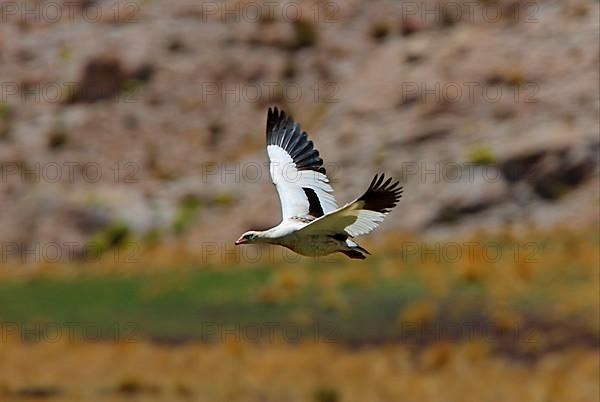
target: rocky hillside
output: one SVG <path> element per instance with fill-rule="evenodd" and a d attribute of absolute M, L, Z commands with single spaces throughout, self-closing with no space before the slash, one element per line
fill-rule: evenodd
<path fill-rule="evenodd" d="M 384 231 L 450 235 L 511 225 L 597 224 L 599 128 L 599 2 L 586 0 L 544 1 L 495 0 L 482 2 L 361 0 L 258 3 L 252 2 L 199 2 L 194 0 L 119 2 L 81 0 L 75 7 L 72 2 L 3 3 L 0 13 L 0 75 L 3 79 L 0 106 L 0 241 L 4 244 L 84 243 L 97 238 L 113 244 L 127 236 L 152 241 L 176 241 L 196 248 L 200 242 L 231 242 L 244 230 L 278 223 L 280 207 L 265 166 L 264 133 L 267 106 L 276 105 L 293 115 L 309 133 L 326 162 L 340 204 L 364 190 L 375 172 L 386 171 L 403 180 L 405 198 L 383 226 Z"/>

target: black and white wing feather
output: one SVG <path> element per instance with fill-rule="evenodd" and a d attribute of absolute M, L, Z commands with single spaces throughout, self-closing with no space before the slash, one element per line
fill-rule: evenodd
<path fill-rule="evenodd" d="M 384 219 L 391 209 L 395 207 L 399 201 L 402 195 L 402 188 L 398 182 L 392 182 L 391 177 L 386 182 L 383 174 L 374 177 L 368 189 L 362 196 L 340 208 L 313 221 L 299 231 L 299 233 L 308 234 L 326 234 L 333 235 L 344 233 L 351 237 L 367 234 L 376 228 Z"/>
<path fill-rule="evenodd" d="M 300 125 L 296 123 L 282 111 L 269 108 L 267 120 L 267 151 L 270 162 L 270 173 L 272 180 L 276 187 L 280 200 L 283 220 L 294 217 L 309 218 L 318 218 L 337 209 L 337 205 L 319 153 L 314 147 L 306 132 L 301 131 Z"/>

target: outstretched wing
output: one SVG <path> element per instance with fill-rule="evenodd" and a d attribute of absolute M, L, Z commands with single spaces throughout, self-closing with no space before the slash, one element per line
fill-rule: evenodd
<path fill-rule="evenodd" d="M 319 152 L 315 149 L 306 132 L 302 132 L 299 124 L 295 122 L 282 111 L 269 108 L 267 120 L 267 151 L 270 161 L 270 172 L 272 180 L 276 187 L 280 200 L 283 220 L 293 217 L 309 217 L 317 218 L 337 209 L 337 205 L 323 165 L 323 161 L 319 156 Z"/>
<path fill-rule="evenodd" d="M 393 183 L 391 178 L 384 182 L 385 178 L 383 174 L 379 176 L 377 174 L 372 181 L 368 189 L 362 196 L 350 203 L 310 223 L 299 231 L 299 234 L 328 234 L 332 235 L 344 233 L 351 237 L 362 235 L 370 232 L 376 228 L 390 210 L 397 205 L 402 195 L 402 188 L 397 181 Z"/>

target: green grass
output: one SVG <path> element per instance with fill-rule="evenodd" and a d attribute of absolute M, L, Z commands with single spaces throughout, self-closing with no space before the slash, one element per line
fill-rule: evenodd
<path fill-rule="evenodd" d="M 256 303 L 247 303 L 247 294 L 258 287 L 267 274 L 263 269 L 228 273 L 199 271 L 188 275 L 167 275 L 108 278 L 103 277 L 81 278 L 68 280 L 40 278 L 25 282 L 0 283 L 0 321 L 22 323 L 43 322 L 54 322 L 60 324 L 68 322 L 97 323 L 102 329 L 109 328 L 116 323 L 124 324 L 132 322 L 139 326 L 140 333 L 148 337 L 178 336 L 182 337 L 197 334 L 203 320 L 213 315 L 212 311 L 217 309 L 221 313 L 229 307 L 242 306 L 238 309 L 231 308 L 226 317 L 232 319 L 246 316 L 250 310 L 256 310 L 254 317 L 263 310 L 268 310 L 268 305 L 261 309 Z"/>
<path fill-rule="evenodd" d="M 206 323 L 226 324 L 233 328 L 237 324 L 278 322 L 282 324 L 295 321 L 299 314 L 310 317 L 309 321 L 302 321 L 302 327 L 311 327 L 316 320 L 320 323 L 333 323 L 339 327 L 337 335 L 354 339 L 356 330 L 366 324 L 370 328 L 380 328 L 398 315 L 400 307 L 423 295 L 423 286 L 415 281 L 393 284 L 382 282 L 368 288 L 346 285 L 341 292 L 355 310 L 350 314 L 320 303 L 318 289 L 312 285 L 304 287 L 293 300 L 264 301 L 261 292 L 277 270 L 273 267 L 253 269 L 220 271 L 208 270 L 197 270 L 187 273 L 124 277 L 91 277 L 68 279 L 39 278 L 24 282 L 18 281 L 0 283 L 0 322 L 18 323 L 33 329 L 37 323 L 95 323 L 110 337 L 112 326 L 134 323 L 138 330 L 137 335 L 146 338 L 173 340 L 199 338 Z"/>

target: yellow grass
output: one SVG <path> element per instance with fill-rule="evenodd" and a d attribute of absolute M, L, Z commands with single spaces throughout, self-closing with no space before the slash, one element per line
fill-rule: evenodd
<path fill-rule="evenodd" d="M 352 350 L 338 345 L 324 344 L 287 345 L 283 344 L 253 345 L 241 343 L 210 345 L 197 343 L 174 347 L 162 347 L 148 343 L 126 344 L 85 344 L 60 342 L 55 344 L 45 343 L 28 345 L 19 343 L 4 344 L 0 352 L 0 395 L 3 400 L 17 400 L 24 390 L 55 389 L 58 394 L 43 400 L 68 402 L 83 401 L 120 401 L 135 396 L 143 400 L 170 401 L 188 400 L 214 402 L 224 401 L 340 401 L 353 402 L 376 401 L 463 402 L 510 401 L 546 402 L 551 401 L 590 402 L 598 399 L 599 353 L 575 349 L 565 353 L 549 354 L 534 362 L 515 361 L 505 357 L 489 355 L 482 344 L 436 344 L 417 354 L 401 346 L 384 346 Z"/>

